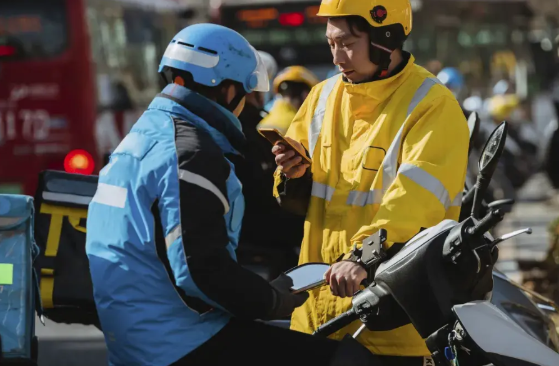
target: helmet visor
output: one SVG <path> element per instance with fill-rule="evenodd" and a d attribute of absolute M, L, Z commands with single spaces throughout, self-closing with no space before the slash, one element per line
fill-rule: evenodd
<path fill-rule="evenodd" d="M 251 46 L 252 49 L 256 58 L 257 62 L 256 68 L 251 77 L 252 80 L 256 80 L 251 82 L 251 86 L 255 85 L 255 87 L 252 87 L 252 91 L 261 92 L 268 92 L 270 89 L 270 85 L 267 68 L 265 63 L 262 59 L 259 53 Z"/>

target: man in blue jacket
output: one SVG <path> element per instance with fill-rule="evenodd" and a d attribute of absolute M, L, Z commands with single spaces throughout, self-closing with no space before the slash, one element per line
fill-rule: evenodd
<path fill-rule="evenodd" d="M 245 139 L 237 117 L 243 108 L 245 94 L 254 91 L 267 91 L 269 84 L 266 70 L 254 48 L 239 34 L 227 28 L 209 24 L 198 24 L 185 29 L 175 36 L 165 52 L 159 71 L 169 84 L 154 100 L 111 156 L 109 164 L 100 172 L 98 189 L 89 207 L 87 226 L 87 247 L 96 303 L 109 352 L 110 365 L 218 365 L 238 360 L 244 365 L 318 363 L 326 365 L 340 355 L 337 342 L 288 331 L 252 321 L 256 319 L 277 319 L 287 317 L 308 298 L 307 294 L 291 294 L 289 277 L 281 276 L 271 284 L 240 266 L 235 255 L 244 209 L 242 187 L 227 156 L 240 155 Z M 365 349 L 353 349 L 350 354 L 357 354 Z"/>

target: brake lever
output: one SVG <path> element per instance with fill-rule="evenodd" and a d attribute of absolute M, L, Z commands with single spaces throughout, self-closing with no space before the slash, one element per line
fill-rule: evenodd
<path fill-rule="evenodd" d="M 532 228 L 527 228 L 519 230 L 518 230 L 504 235 L 494 240 L 491 244 L 492 247 L 494 247 L 500 243 L 504 241 L 520 235 L 525 234 L 531 235 L 533 232 Z"/>
<path fill-rule="evenodd" d="M 509 205 L 513 205 L 515 202 L 515 200 L 513 199 L 501 199 L 503 200 L 499 200 L 491 202 L 487 207 L 491 209 L 494 209 L 502 207 Z"/>

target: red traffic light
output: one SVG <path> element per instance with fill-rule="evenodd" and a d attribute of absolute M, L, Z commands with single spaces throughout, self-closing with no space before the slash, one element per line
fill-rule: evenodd
<path fill-rule="evenodd" d="M 94 161 L 91 155 L 87 151 L 83 150 L 72 150 L 66 157 L 64 161 L 64 167 L 66 172 L 71 173 L 75 173 L 87 175 L 91 175 L 94 170 Z"/>

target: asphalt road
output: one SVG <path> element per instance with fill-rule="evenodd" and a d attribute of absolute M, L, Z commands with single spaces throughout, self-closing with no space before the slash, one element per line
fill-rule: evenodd
<path fill-rule="evenodd" d="M 103 335 L 98 329 L 92 326 L 70 325 L 54 323 L 47 319 L 44 327 L 36 318 L 36 334 L 39 340 L 39 353 L 38 366 L 108 366 L 107 353 Z"/>

